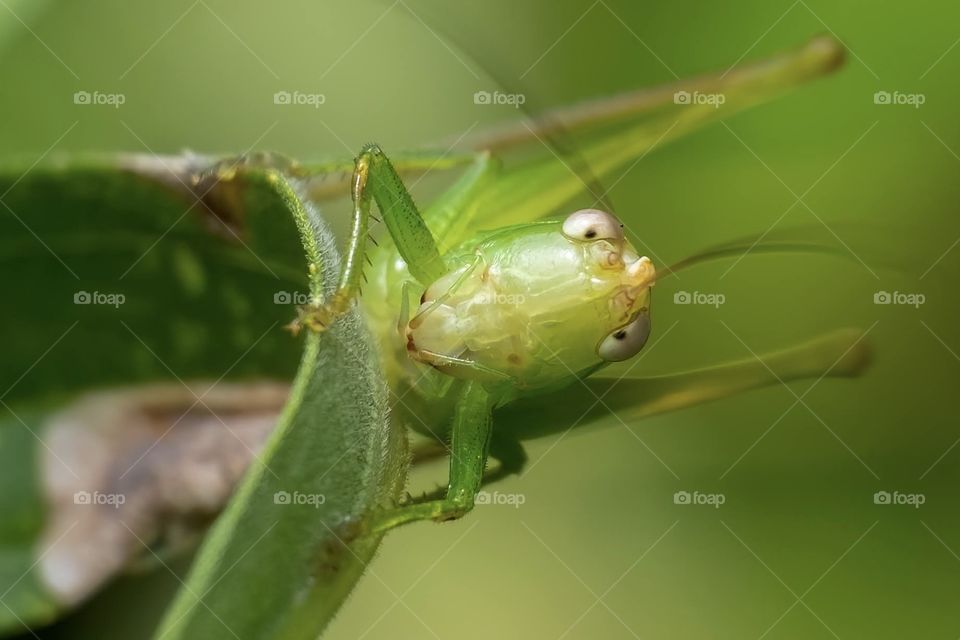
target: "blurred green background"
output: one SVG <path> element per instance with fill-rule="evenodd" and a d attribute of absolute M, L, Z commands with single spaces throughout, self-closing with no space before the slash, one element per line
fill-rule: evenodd
<path fill-rule="evenodd" d="M 617 182 L 610 195 L 618 214 L 655 254 L 670 263 L 710 244 L 775 228 L 815 228 L 856 255 L 851 259 L 750 256 L 726 274 L 727 264 L 701 267 L 656 287 L 654 340 L 636 371 L 653 374 L 747 357 L 841 326 L 863 327 L 876 347 L 876 363 L 863 379 L 791 384 L 803 402 L 782 386 L 643 422 L 530 443 L 532 469 L 490 490 L 524 496 L 523 506 L 489 505 L 455 525 L 413 525 L 388 536 L 376 561 L 329 631 L 329 638 L 954 638 L 960 635 L 960 520 L 956 511 L 960 429 L 953 404 L 960 378 L 960 307 L 957 302 L 960 106 L 960 6 L 941 0 L 903 4 L 821 0 L 664 3 L 607 0 L 578 2 L 484 2 L 481 9 L 422 2 L 233 2 L 214 0 L 137 3 L 113 1 L 7 3 L 0 5 L 0 93 L 2 154 L 32 161 L 42 154 L 99 150 L 167 153 L 275 150 L 302 159 L 352 155 L 364 142 L 377 141 L 389 152 L 462 135 L 522 115 L 510 107 L 475 105 L 471 96 L 505 78 L 538 105 L 552 105 L 717 70 L 797 45 L 816 33 L 833 32 L 850 47 L 848 65 L 835 75 L 648 155 Z M 127 638 L 151 617 L 131 605 L 177 585 L 172 577 L 134 580 L 62 625 L 62 637 L 92 637 L 83 630 L 108 614 Z M 474 60 L 441 34 L 465 29 L 486 46 L 486 59 Z M 121 108 L 73 104 L 74 91 L 124 94 Z M 673 504 L 675 491 L 724 494 L 721 508 Z M 723 293 L 722 307 L 673 305 L 674 292 Z M 276 91 L 323 93 L 323 106 L 273 104 Z M 923 494 L 922 507 L 873 504 L 877 491 Z M 877 291 L 923 294 L 923 306 L 873 304 Z M 921 107 L 874 104 L 876 91 L 924 95 Z M 446 479 L 438 464 L 415 475 L 416 487 Z M 432 177 L 417 188 L 426 201 L 444 178 Z M 348 208 L 331 204 L 328 217 L 346 221 Z"/>

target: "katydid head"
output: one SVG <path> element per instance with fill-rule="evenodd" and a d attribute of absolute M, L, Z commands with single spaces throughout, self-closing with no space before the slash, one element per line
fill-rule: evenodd
<path fill-rule="evenodd" d="M 562 224 L 562 233 L 573 241 L 593 244 L 591 251 L 603 253 L 600 257 L 601 262 L 615 269 L 621 267 L 626 277 L 621 279 L 625 287 L 617 292 L 610 301 L 611 308 L 624 314 L 628 319 L 627 323 L 617 327 L 602 339 L 597 347 L 597 354 L 605 363 L 625 360 L 637 354 L 645 344 L 650 332 L 649 303 L 649 290 L 656 274 L 649 258 L 639 256 L 626 239 L 621 222 L 610 213 L 595 209 L 585 209 L 573 213 Z"/>
<path fill-rule="evenodd" d="M 411 357 L 456 377 L 511 381 L 517 387 L 531 389 L 560 384 L 608 362 L 625 360 L 641 350 L 650 332 L 650 288 L 656 274 L 650 259 L 640 256 L 625 236 L 621 223 L 612 215 L 594 208 L 575 212 L 562 221 L 541 222 L 504 228 L 464 244 L 446 259 L 452 270 L 427 288 L 418 311 L 406 326 L 407 347 Z"/>

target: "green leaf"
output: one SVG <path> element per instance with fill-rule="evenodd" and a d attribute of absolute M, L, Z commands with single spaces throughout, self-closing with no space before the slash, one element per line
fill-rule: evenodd
<path fill-rule="evenodd" d="M 396 499 L 405 479 L 404 434 L 390 430 L 384 382 L 377 369 L 376 355 L 356 308 L 324 335 L 308 334 L 304 355 L 289 401 L 263 458 L 264 465 L 250 472 L 204 545 L 189 578 L 156 637 L 173 638 L 315 638 L 338 608 L 376 549 L 380 537 L 357 537 L 358 526 L 369 507 Z M 297 213 L 309 262 L 323 266 L 311 287 L 313 293 L 332 292 L 337 259 L 328 230 L 291 198 L 289 205 Z M 308 502 L 297 504 L 296 496 L 305 496 Z M 280 494 L 288 503 L 276 504 Z"/>
<path fill-rule="evenodd" d="M 135 157 L 63 160 L 27 170 L 25 166 L 0 169 L 0 260 L 6 268 L 0 291 L 11 312 L 0 315 L 0 329 L 6 337 L 0 381 L 0 509 L 0 594 L 0 633 L 50 623 L 68 607 L 53 596 L 36 569 L 40 538 L 51 517 L 44 495 L 41 459 L 49 450 L 43 434 L 52 412 L 86 391 L 156 382 L 294 380 L 292 392 L 273 435 L 208 538 L 166 622 L 166 637 L 232 637 L 221 619 L 240 637 L 313 638 L 336 610 L 380 541 L 355 537 L 356 525 L 371 506 L 394 499 L 405 479 L 405 438 L 388 424 L 386 390 L 366 328 L 357 313 L 350 313 L 327 334 L 294 339 L 280 328 L 296 314 L 292 304 L 274 304 L 277 293 L 308 292 L 321 296 L 335 281 L 339 261 L 332 236 L 316 210 L 301 198 L 299 186 L 268 166 L 243 165 L 236 172 L 196 157 L 161 158 Z M 324 496 L 320 505 L 280 505 L 272 499 L 277 491 Z M 125 296 L 122 305 L 73 304 L 80 293 Z"/>

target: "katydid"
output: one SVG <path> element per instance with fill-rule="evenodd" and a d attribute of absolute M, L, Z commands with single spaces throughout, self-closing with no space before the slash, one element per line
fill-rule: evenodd
<path fill-rule="evenodd" d="M 461 179 L 435 205 L 420 213 L 397 170 L 378 145 L 366 145 L 355 160 L 351 182 L 353 227 L 336 294 L 331 299 L 303 307 L 290 329 L 323 331 L 358 297 L 365 260 L 372 265 L 362 304 L 372 329 L 380 340 L 383 364 L 397 393 L 409 397 L 400 416 L 409 427 L 447 446 L 450 460 L 446 494 L 386 509 L 371 517 L 370 530 L 381 531 L 412 521 L 457 519 L 470 511 L 483 481 L 489 455 L 501 460 L 501 471 L 520 472 L 524 458 L 519 433 L 495 428 L 495 412 L 517 402 L 579 384 L 611 363 L 630 359 L 642 349 L 651 333 L 651 293 L 658 276 L 650 257 L 641 256 L 627 239 L 620 221 L 611 212 L 586 208 L 559 219 L 540 219 L 582 189 L 584 183 L 561 162 L 534 163 L 525 171 L 514 172 L 508 181 L 498 180 L 499 165 L 487 151 L 478 153 Z M 820 37 L 795 54 L 714 82 L 733 104 L 752 103 L 798 80 L 834 67 L 842 52 L 835 41 Z M 588 143 L 584 152 L 601 177 L 652 145 L 648 123 Z M 390 242 L 377 250 L 366 246 L 374 202 L 389 233 Z M 674 116 L 682 130 L 711 118 L 712 114 L 695 108 Z M 596 115 L 585 108 L 560 115 L 576 125 L 598 124 Z M 823 375 L 845 354 L 821 348 Z M 682 267 L 737 251 L 729 247 L 684 261 Z M 670 93 L 647 95 L 650 109 L 662 105 Z M 780 378 L 772 371 L 760 371 L 756 384 Z M 562 431 L 570 425 L 559 423 L 538 432 Z M 501 219 L 513 224 L 498 228 Z"/>
<path fill-rule="evenodd" d="M 653 326 L 652 286 L 676 269 L 749 250 L 812 248 L 764 243 L 732 244 L 696 255 L 673 266 L 656 265 L 632 244 L 614 213 L 595 206 L 570 213 L 562 208 L 586 187 L 563 159 L 551 155 L 506 170 L 497 154 L 519 143 L 534 142 L 559 124 L 583 141 L 583 156 L 601 179 L 662 143 L 837 68 L 843 54 L 838 42 L 818 37 L 800 49 L 733 71 L 556 110 L 537 127 L 503 127 L 476 141 L 473 154 L 399 154 L 389 159 L 377 145 L 367 145 L 355 159 L 314 164 L 285 161 L 273 156 L 249 156 L 243 161 L 281 181 L 296 181 L 305 199 L 321 200 L 347 191 L 353 202 L 353 225 L 335 293 L 301 308 L 290 329 L 324 332 L 358 301 L 378 345 L 382 369 L 398 401 L 392 419 L 434 441 L 414 454 L 414 462 L 449 454 L 449 483 L 444 493 L 397 505 L 368 505 L 369 512 L 357 515 L 361 530 L 374 534 L 417 520 L 447 520 L 467 514 L 481 485 L 523 469 L 525 456 L 521 441 L 570 428 L 569 422 L 558 419 L 569 407 L 601 397 L 606 400 L 584 417 L 588 425 L 608 406 L 635 418 L 801 377 L 855 375 L 864 367 L 866 348 L 856 333 L 839 333 L 763 358 L 680 374 L 616 382 L 602 377 L 606 364 L 630 359 L 644 347 Z M 188 414 L 191 395 L 125 390 L 82 398 L 45 426 L 54 434 L 41 471 L 44 503 L 50 505 L 35 559 L 19 560 L 30 576 L 19 585 L 36 582 L 45 599 L 33 613 L 13 612 L 17 623 L 41 623 L 86 599 L 121 570 L 134 564 L 144 542 L 165 541 L 171 524 L 189 524 L 199 508 L 181 496 L 216 497 L 201 503 L 205 521 L 221 508 L 232 485 L 217 493 L 170 462 L 181 457 L 230 466 L 225 482 L 235 482 L 266 437 L 284 392 L 262 382 L 222 390 L 208 399 L 232 426 L 247 426 L 244 448 L 208 440 L 199 447 L 184 425 L 156 423 L 159 418 Z M 96 448 L 101 415 L 111 415 L 128 439 L 144 435 L 127 427 L 131 418 L 144 419 L 143 433 L 173 431 L 157 457 L 143 463 L 118 441 L 83 459 L 100 485 L 79 487 L 58 465 L 81 442 Z M 74 529 L 75 492 L 104 490 L 117 483 L 132 497 L 107 519 L 87 518 L 91 531 Z M 403 179 L 430 169 L 463 168 L 454 185 L 421 213 Z M 194 171 L 191 157 L 181 161 L 193 185 L 221 182 L 233 189 L 230 177 L 244 169 L 232 161 Z M 126 158 L 122 167 L 140 176 L 172 182 L 169 175 L 159 175 L 154 158 Z M 672 104 L 675 91 L 724 93 L 726 104 Z M 377 248 L 367 244 L 375 207 L 388 232 Z M 170 496 L 139 489 L 161 486 L 170 478 L 190 485 Z M 499 467 L 487 471 L 488 456 L 499 460 Z M 85 565 L 77 550 L 90 556 Z M 335 179 L 346 170 L 350 180 Z"/>

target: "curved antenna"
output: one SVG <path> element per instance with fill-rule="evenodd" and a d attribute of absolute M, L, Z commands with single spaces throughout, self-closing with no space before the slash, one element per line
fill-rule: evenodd
<path fill-rule="evenodd" d="M 712 246 L 656 271 L 654 275 L 634 287 L 633 291 L 639 291 L 652 285 L 662 279 L 694 266 L 735 257 L 741 257 L 751 254 L 773 254 L 786 255 L 790 254 L 825 255 L 843 258 L 849 258 L 848 254 L 840 248 L 810 241 L 765 240 L 761 237 L 747 237 L 729 242 Z"/>
<path fill-rule="evenodd" d="M 708 247 L 659 270 L 649 284 L 696 265 L 732 258 L 742 258 L 754 254 L 796 254 L 832 256 L 854 262 L 862 263 L 862 259 L 848 247 L 833 243 L 831 237 L 819 226 L 800 225 L 760 234 L 742 237 Z M 878 247 L 867 247 L 864 251 L 870 258 L 871 262 L 884 268 L 897 270 L 901 269 L 900 260 L 891 254 L 885 246 L 881 254 Z"/>
<path fill-rule="evenodd" d="M 750 241 L 744 240 L 718 245 L 705 249 L 679 261 L 661 270 L 664 277 L 696 265 L 732 257 L 745 256 L 750 253 L 763 253 L 786 254 L 795 253 L 843 256 L 845 254 L 835 247 L 809 242 L 767 241 Z"/>

